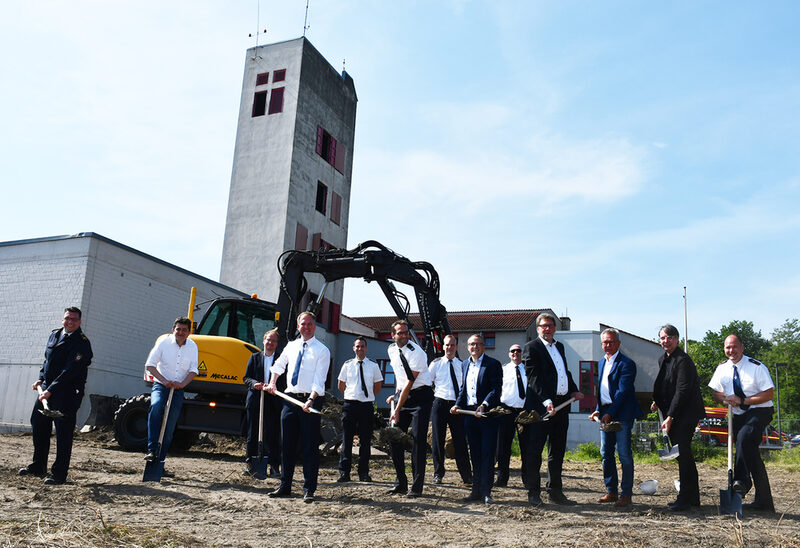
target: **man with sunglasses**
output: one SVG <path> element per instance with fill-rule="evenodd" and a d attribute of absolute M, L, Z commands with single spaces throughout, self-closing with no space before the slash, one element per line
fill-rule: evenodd
<path fill-rule="evenodd" d="M 508 483 L 511 451 L 515 431 L 517 431 L 515 420 L 524 407 L 527 378 L 522 360 L 522 349 L 519 344 L 513 344 L 509 349 L 510 362 L 503 366 L 501 405 L 512 413 L 499 417 L 496 478 L 494 483 L 494 487 L 506 487 Z M 521 472 L 523 484 L 526 484 L 527 470 L 526 461 L 527 451 L 528 429 L 522 429 L 517 432 L 522 462 Z"/>

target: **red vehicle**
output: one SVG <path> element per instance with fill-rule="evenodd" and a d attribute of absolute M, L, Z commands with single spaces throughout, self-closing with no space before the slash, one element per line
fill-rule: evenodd
<path fill-rule="evenodd" d="M 705 407 L 707 417 L 698 421 L 697 433 L 712 446 L 725 446 L 727 443 L 728 427 L 727 420 L 727 407 Z M 784 442 L 790 441 L 787 433 L 782 433 L 780 437 L 778 432 L 771 424 L 766 428 L 762 438 L 761 448 L 782 448 Z"/>

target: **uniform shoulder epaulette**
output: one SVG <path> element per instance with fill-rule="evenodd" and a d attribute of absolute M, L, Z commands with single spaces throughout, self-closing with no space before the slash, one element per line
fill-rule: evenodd
<path fill-rule="evenodd" d="M 409 341 L 406 346 L 410 349 L 408 350 L 414 351 L 415 349 L 415 347 Z"/>
<path fill-rule="evenodd" d="M 388 348 L 395 348 L 397 347 L 396 342 L 395 344 L 394 342 L 390 344 Z"/>
<path fill-rule="evenodd" d="M 762 362 L 759 361 L 753 358 L 749 358 L 749 361 L 754 364 L 758 365 L 762 365 Z"/>

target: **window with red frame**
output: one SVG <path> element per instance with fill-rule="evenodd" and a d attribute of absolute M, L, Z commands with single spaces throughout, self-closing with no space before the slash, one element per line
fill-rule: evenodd
<path fill-rule="evenodd" d="M 273 88 L 270 98 L 269 105 L 268 114 L 273 114 L 282 112 L 283 107 L 284 91 L 284 86 L 279 88 Z"/>

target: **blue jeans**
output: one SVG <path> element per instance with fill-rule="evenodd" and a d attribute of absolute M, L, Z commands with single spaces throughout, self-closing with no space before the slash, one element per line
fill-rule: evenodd
<path fill-rule="evenodd" d="M 170 390 L 158 382 L 154 382 L 151 392 L 150 408 L 148 416 L 148 452 L 156 452 L 162 424 L 163 417 Z M 184 394 L 184 390 L 174 389 L 163 440 L 160 453 L 158 457 L 160 461 L 164 460 L 172 440 L 173 435 L 178 419 L 182 405 Z"/>
<path fill-rule="evenodd" d="M 619 484 L 615 456 L 615 447 L 619 456 L 619 460 L 622 468 L 621 495 L 631 497 L 634 475 L 634 467 L 631 443 L 633 421 L 621 421 L 622 431 L 611 433 L 601 431 L 601 447 L 603 474 L 607 493 L 617 493 Z"/>

